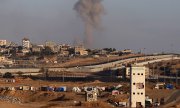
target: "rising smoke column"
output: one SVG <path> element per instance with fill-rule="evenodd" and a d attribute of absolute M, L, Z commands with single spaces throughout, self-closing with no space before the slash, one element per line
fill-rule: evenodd
<path fill-rule="evenodd" d="M 86 35 L 84 42 L 86 46 L 90 47 L 92 45 L 93 39 L 93 29 L 97 29 L 99 28 L 101 24 L 100 25 L 101 21 L 101 16 L 102 16 L 104 12 L 104 8 L 102 4 L 101 5 L 102 0 L 80 0 L 75 4 L 74 8 L 83 20 L 85 25 L 85 37 Z"/>

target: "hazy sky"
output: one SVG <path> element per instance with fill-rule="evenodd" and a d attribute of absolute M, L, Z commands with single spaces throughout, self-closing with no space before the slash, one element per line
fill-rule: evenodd
<path fill-rule="evenodd" d="M 94 47 L 114 47 L 120 49 L 128 48 L 136 50 L 146 48 L 147 53 L 148 52 L 167 51 L 176 50 L 180 52 L 180 12 L 180 0 L 104 0 L 103 2 L 105 9 L 106 13 L 103 17 L 102 26 L 103 27 L 101 31 L 95 32 L 94 37 Z M 27 37 L 35 43 L 41 42 L 41 43 L 47 40 L 53 40 L 60 43 L 72 43 L 75 37 L 76 38 L 82 39 L 84 31 L 83 24 L 81 19 L 73 9 L 74 5 L 77 0 L 0 0 L 0 39 L 6 39 L 11 41 L 20 42 L 23 37 Z"/>

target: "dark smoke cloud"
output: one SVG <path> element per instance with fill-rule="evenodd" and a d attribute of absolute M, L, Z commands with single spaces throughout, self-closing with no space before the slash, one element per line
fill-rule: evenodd
<path fill-rule="evenodd" d="M 83 20 L 85 25 L 85 37 L 86 35 L 84 42 L 84 44 L 88 47 L 90 47 L 93 41 L 93 29 L 97 29 L 99 28 L 101 24 L 100 25 L 101 21 L 101 16 L 102 16 L 104 12 L 104 8 L 101 2 L 103 1 L 101 0 L 80 0 L 75 4 L 74 8 Z"/>

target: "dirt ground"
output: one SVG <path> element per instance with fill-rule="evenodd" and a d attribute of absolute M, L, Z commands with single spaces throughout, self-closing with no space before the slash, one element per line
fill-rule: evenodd
<path fill-rule="evenodd" d="M 3 108 L 36 108 L 34 106 L 36 105 L 32 106 L 27 104 L 28 105 L 20 104 L 15 104 L 3 101 L 0 101 L 0 107 Z"/>
<path fill-rule="evenodd" d="M 72 58 L 69 60 L 63 63 L 51 64 L 44 65 L 43 63 L 43 67 L 63 67 L 61 68 L 69 67 L 73 67 L 77 66 L 78 63 L 78 66 L 84 66 L 89 65 L 100 64 L 112 61 L 116 61 L 117 60 L 131 57 L 140 56 L 140 54 L 130 54 L 128 55 L 118 56 L 102 57 L 96 57 L 98 58 L 94 57 L 80 58 Z"/>
<path fill-rule="evenodd" d="M 0 95 L 11 96 L 18 98 L 20 98 L 22 102 L 21 104 L 16 104 L 4 101 L 0 101 L 0 108 L 111 108 L 112 106 L 107 103 L 106 100 L 113 97 L 110 95 L 103 95 L 106 97 L 98 97 L 98 102 L 93 103 L 89 103 L 85 102 L 85 94 L 83 93 L 73 93 L 71 90 L 67 92 L 60 92 L 40 91 L 23 91 L 19 90 L 17 91 L 1 91 Z M 116 83 L 111 83 L 96 81 L 83 83 L 85 82 L 54 82 L 56 81 L 49 82 L 51 81 L 33 80 L 28 78 L 26 79 L 16 79 L 16 83 L 9 83 L 4 81 L 4 79 L 0 79 L 0 86 L 8 86 L 29 85 L 36 87 L 45 86 L 66 86 L 71 89 L 76 86 L 80 87 L 87 86 L 108 86 L 108 87 L 112 86 L 116 86 L 119 84 L 126 86 L 123 91 L 130 91 L 128 85 L 129 87 L 129 83 L 122 83 L 124 82 Z M 158 99 L 169 96 L 174 90 L 159 90 L 153 89 L 151 88 L 155 85 L 151 84 L 146 85 L 146 95 L 147 95 L 151 98 Z M 82 105 L 80 106 L 75 106 L 75 101 L 77 102 L 82 101 Z"/>
<path fill-rule="evenodd" d="M 4 79 L 0 79 L 0 86 L 3 87 L 3 86 L 6 87 L 12 86 L 14 87 L 20 85 L 28 85 L 36 87 L 45 86 L 54 86 L 54 87 L 66 86 L 71 90 L 67 92 L 59 92 L 41 91 L 20 91 L 22 90 L 12 91 L 4 90 L 0 92 L 0 95 L 7 96 L 12 96 L 20 99 L 22 103 L 20 104 L 16 104 L 8 102 L 2 101 L 0 103 L 0 108 L 57 108 L 65 108 L 69 107 L 73 108 L 75 105 L 74 101 L 78 101 L 77 102 L 81 101 L 83 102 L 80 108 L 88 107 L 91 108 L 103 106 L 103 108 L 107 108 L 112 107 L 102 99 L 103 100 L 102 102 L 100 98 L 100 101 L 96 103 L 86 103 L 85 100 L 85 94 L 83 93 L 78 94 L 71 91 L 72 89 L 72 87 L 76 87 L 76 86 L 80 87 L 87 86 L 107 86 L 118 85 L 118 83 L 105 83 L 98 81 L 91 82 L 87 83 L 79 82 L 64 82 L 66 83 L 60 82 L 50 82 L 46 81 L 34 80 L 27 78 L 29 79 L 16 79 L 16 82 L 14 83 L 6 83 Z M 75 108 L 79 108 L 77 105 Z"/>

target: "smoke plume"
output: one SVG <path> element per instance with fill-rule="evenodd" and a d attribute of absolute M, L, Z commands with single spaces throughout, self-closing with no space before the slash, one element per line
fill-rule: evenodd
<path fill-rule="evenodd" d="M 102 0 L 80 0 L 75 4 L 74 8 L 80 16 L 84 22 L 85 26 L 85 37 L 84 44 L 88 47 L 90 47 L 92 45 L 93 39 L 93 31 L 94 29 L 98 29 L 100 27 L 101 23 L 101 16 L 102 16 L 104 12 L 104 8 L 102 4 L 101 5 Z"/>

